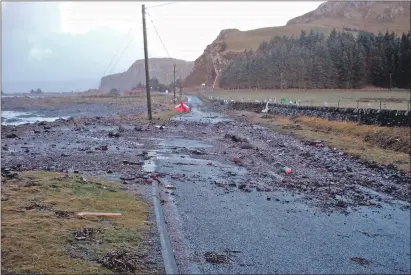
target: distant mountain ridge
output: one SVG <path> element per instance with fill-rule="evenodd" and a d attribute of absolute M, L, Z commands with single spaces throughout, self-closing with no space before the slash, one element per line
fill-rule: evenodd
<path fill-rule="evenodd" d="M 108 92 L 114 88 L 120 91 L 130 90 L 138 85 L 140 83 L 145 84 L 145 68 L 144 59 L 141 59 L 134 62 L 126 72 L 105 76 L 101 79 L 99 89 L 102 92 Z M 158 79 L 160 83 L 167 85 L 173 82 L 173 64 L 176 63 L 176 79 L 180 78 L 183 79 L 191 72 L 194 66 L 194 62 L 177 59 L 163 58 L 149 58 L 149 77 Z"/>

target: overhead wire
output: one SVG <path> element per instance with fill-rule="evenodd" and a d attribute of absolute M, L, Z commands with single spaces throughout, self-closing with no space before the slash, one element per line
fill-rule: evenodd
<path fill-rule="evenodd" d="M 174 65 L 175 63 L 173 58 L 171 58 L 171 57 L 168 50 L 167 49 L 159 33 L 157 28 L 152 19 L 152 16 L 147 12 L 145 12 L 149 15 L 150 19 L 151 22 L 158 37 L 162 45 L 168 56 L 172 62 Z"/>
<path fill-rule="evenodd" d="M 124 54 L 125 50 L 127 50 L 131 43 L 136 37 L 136 35 L 134 35 L 134 37 L 133 35 L 127 44 L 123 49 L 120 54 L 118 60 L 117 58 L 117 62 L 114 65 L 110 71 L 109 75 L 113 72 L 116 66 L 121 59 L 123 54 Z"/>
<path fill-rule="evenodd" d="M 161 4 L 149 7 L 146 7 L 146 12 L 149 16 L 151 22 L 160 41 L 169 58 L 173 64 L 174 65 L 175 63 L 169 52 L 166 47 L 159 33 L 157 28 L 152 19 L 152 17 L 147 11 L 147 9 L 149 9 L 168 5 L 177 3 L 175 2 L 171 2 L 169 3 Z M 124 54 L 125 50 L 127 50 L 133 40 L 135 39 L 136 35 L 134 35 L 128 42 L 121 52 L 116 62 L 108 74 L 109 75 L 113 72 L 118 63 L 121 59 L 122 55 Z M 122 47 L 119 47 L 111 59 L 110 62 L 105 70 L 103 74 L 103 78 L 106 74 L 113 62 Z M 131 26 L 126 36 L 126 38 L 128 37 L 133 29 Z M 99 88 L 100 84 L 99 84 L 95 85 Z M 119 45 L 123 46 L 123 43 Z M 99 82 L 100 83 L 100 79 Z"/>
<path fill-rule="evenodd" d="M 108 66 L 104 72 L 103 75 L 105 75 L 108 70 L 114 59 L 117 55 L 119 51 L 122 47 L 119 47 L 112 58 Z M 126 36 L 126 38 L 129 36 L 134 27 L 130 27 L 130 28 Z M 122 45 L 121 43 L 120 45 Z"/>
<path fill-rule="evenodd" d="M 102 75 L 104 77 L 106 74 L 112 63 L 114 59 L 117 55 L 119 51 L 123 46 L 124 40 L 123 43 L 119 44 L 119 46 L 117 50 L 116 50 L 109 63 L 107 67 Z M 124 37 L 127 38 L 130 34 L 131 32 L 134 27 L 130 27 L 128 32 L 126 36 Z M 101 79 L 98 80 L 97 89 L 99 89 Z"/>
<path fill-rule="evenodd" d="M 147 9 L 145 10 L 150 9 L 163 6 L 177 3 L 175 2 L 171 2 L 169 3 L 161 4 L 149 7 L 144 8 Z"/>

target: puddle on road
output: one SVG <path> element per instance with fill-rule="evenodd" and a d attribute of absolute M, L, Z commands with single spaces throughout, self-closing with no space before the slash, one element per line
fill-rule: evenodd
<path fill-rule="evenodd" d="M 92 126 L 94 127 L 89 127 L 89 131 L 91 132 L 104 131 L 114 131 L 118 130 L 118 126 Z"/>
<path fill-rule="evenodd" d="M 196 122 L 203 123 L 212 124 L 216 124 L 221 122 L 232 121 L 230 118 L 221 115 L 221 114 L 213 112 L 203 112 L 202 110 L 198 109 L 198 107 L 203 105 L 202 101 L 197 97 L 195 96 L 190 96 L 189 95 L 187 104 L 191 109 L 190 113 L 185 113 L 174 116 L 171 120 L 176 121 Z"/>
<path fill-rule="evenodd" d="M 178 205 L 178 210 L 181 214 L 182 223 L 191 225 L 183 229 L 191 246 L 212 250 L 219 250 L 222 244 L 227 247 L 241 248 L 243 257 L 239 261 L 253 261 L 258 255 L 259 261 L 249 268 L 234 264 L 229 269 L 224 266 L 199 266 L 202 273 L 265 273 L 269 270 L 275 270 L 279 273 L 297 273 L 303 269 L 310 273 L 324 272 L 329 273 L 360 273 L 364 271 L 371 273 L 387 273 L 401 270 L 409 270 L 409 211 L 400 210 L 395 206 L 379 208 L 363 207 L 348 215 L 337 212 L 331 213 L 322 213 L 318 208 L 308 205 L 303 197 L 289 192 L 256 192 L 246 193 L 234 188 L 237 192 L 224 192 L 223 188 L 214 189 L 214 181 L 227 180 L 227 171 L 237 174 L 228 178 L 237 184 L 243 182 L 248 172 L 244 168 L 225 164 L 212 160 L 196 159 L 186 155 L 176 154 L 175 150 L 170 150 L 169 147 L 199 148 L 211 146 L 198 141 L 179 138 L 159 139 L 159 149 L 149 151 L 150 160 L 144 162 L 143 169 L 148 172 L 162 172 L 172 174 L 185 173 L 181 179 L 169 179 L 169 183 L 178 187 L 173 199 L 173 205 Z M 378 264 L 371 264 L 366 270 L 349 260 L 353 257 L 364 257 Z M 316 264 L 307 261 L 314 254 Z M 189 113 L 180 116 L 188 118 Z M 241 209 L 241 211 L 232 211 L 232 209 Z"/>
<path fill-rule="evenodd" d="M 157 167 L 156 163 L 157 151 L 158 150 L 151 150 L 147 152 L 147 156 L 152 158 L 151 159 L 145 160 L 144 159 L 144 164 L 142 165 L 143 171 L 148 172 L 155 172 Z"/>
<path fill-rule="evenodd" d="M 231 121 L 231 119 L 226 117 L 224 117 L 217 113 L 207 112 L 203 112 L 195 108 L 194 107 L 191 111 L 191 112 L 174 116 L 171 120 L 176 121 L 196 122 L 210 124 L 216 124 L 222 122 L 226 122 Z"/>
<path fill-rule="evenodd" d="M 174 147 L 187 148 L 189 149 L 194 148 L 208 148 L 212 146 L 195 140 L 185 139 L 166 139 L 168 140 L 164 140 L 159 143 L 160 146 Z"/>

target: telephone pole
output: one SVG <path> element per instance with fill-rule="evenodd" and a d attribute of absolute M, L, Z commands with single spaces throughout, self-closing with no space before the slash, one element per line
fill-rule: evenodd
<path fill-rule="evenodd" d="M 280 81 L 281 89 L 283 89 L 283 72 L 281 72 L 281 76 L 280 74 L 281 80 Z"/>
<path fill-rule="evenodd" d="M 177 65 L 173 64 L 173 71 L 174 79 L 173 84 L 174 98 L 174 102 L 176 102 L 176 88 L 175 90 L 176 86 L 175 72 L 176 66 Z"/>
<path fill-rule="evenodd" d="M 180 100 L 182 100 L 182 82 L 181 73 L 179 76 L 179 88 Z"/>
<path fill-rule="evenodd" d="M 392 89 L 392 73 L 389 74 L 390 80 L 390 92 Z"/>
<path fill-rule="evenodd" d="M 142 15 L 143 27 L 144 47 L 145 65 L 146 85 L 147 102 L 148 118 L 149 120 L 153 120 L 152 119 L 151 100 L 150 91 L 149 70 L 148 63 L 148 59 L 147 40 L 146 26 L 145 13 L 145 6 L 143 3 L 142 8 Z"/>

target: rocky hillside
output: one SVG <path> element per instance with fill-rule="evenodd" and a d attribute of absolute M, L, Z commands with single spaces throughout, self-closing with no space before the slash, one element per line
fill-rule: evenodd
<path fill-rule="evenodd" d="M 322 4 L 315 10 L 290 20 L 287 22 L 287 26 L 310 23 L 324 26 L 337 28 L 342 27 L 354 29 L 366 30 L 374 33 L 381 32 L 388 30 L 397 33 L 407 32 L 410 28 L 410 1 L 399 2 L 379 1 L 347 1 L 345 2 L 327 2 Z"/>
<path fill-rule="evenodd" d="M 206 48 L 201 56 L 195 60 L 193 72 L 185 79 L 184 86 L 189 87 L 193 87 L 198 86 L 205 82 L 207 86 L 218 86 L 218 78 L 221 73 L 222 69 L 233 57 L 244 54 L 244 50 L 257 49 L 261 42 L 268 41 L 275 36 L 291 35 L 298 36 L 303 29 L 308 32 L 312 29 L 327 34 L 334 28 L 338 30 L 363 30 L 378 33 L 378 32 L 393 31 L 399 34 L 410 30 L 410 2 L 389 2 L 355 1 L 337 2 L 331 1 L 322 4 L 315 10 L 303 15 L 290 20 L 285 26 L 264 28 L 246 31 L 242 31 L 235 29 L 229 29 L 221 31 L 217 38 L 209 45 Z"/>
<path fill-rule="evenodd" d="M 137 86 L 139 82 L 145 85 L 145 70 L 144 59 L 135 61 L 132 65 L 126 72 L 105 76 L 101 79 L 99 89 L 103 92 L 108 92 L 112 89 L 115 88 L 121 91 L 129 90 Z M 188 75 L 189 75 L 193 68 L 194 62 L 175 59 L 171 60 L 168 58 L 149 58 L 149 70 L 150 78 L 157 78 L 159 82 L 167 85 L 173 82 L 173 61 L 176 65 L 176 79 L 180 78 L 183 79 Z"/>

